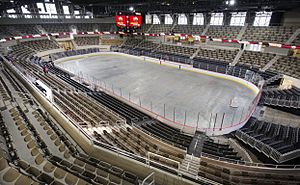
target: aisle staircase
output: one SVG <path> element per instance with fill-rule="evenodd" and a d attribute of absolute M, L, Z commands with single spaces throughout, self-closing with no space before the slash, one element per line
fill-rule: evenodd
<path fill-rule="evenodd" d="M 190 145 L 187 152 L 190 155 L 192 155 L 196 157 L 200 157 L 202 150 L 203 144 L 206 138 L 205 134 L 201 132 L 197 131 L 194 136 L 191 143 L 190 144 Z"/>
<path fill-rule="evenodd" d="M 47 34 L 47 31 L 40 25 L 36 25 L 35 28 L 42 34 Z"/>
<path fill-rule="evenodd" d="M 282 58 L 281 57 L 280 55 L 277 55 L 267 63 L 267 64 L 260 70 L 264 72 L 268 69 L 275 63 L 279 60 L 278 59 Z"/>
<path fill-rule="evenodd" d="M 210 26 L 210 24 L 207 24 L 201 35 L 203 35 L 204 36 L 208 30 Z"/>
<path fill-rule="evenodd" d="M 239 40 L 241 40 L 243 35 L 245 32 L 248 26 L 248 23 L 245 23 L 245 24 L 241 29 L 239 33 L 240 34 L 238 34 L 236 39 Z"/>
<path fill-rule="evenodd" d="M 300 33 L 300 28 L 298 28 L 291 36 L 286 42 L 285 44 L 288 45 L 292 44 L 292 43 L 297 37 Z"/>
<path fill-rule="evenodd" d="M 244 50 L 242 49 L 240 50 L 239 51 L 237 55 L 236 55 L 232 63 L 230 63 L 230 66 L 235 66 L 239 61 L 241 57 L 244 52 Z"/>
<path fill-rule="evenodd" d="M 193 155 L 186 154 L 185 158 L 184 159 L 179 168 L 180 171 L 183 172 L 187 173 L 193 176 L 197 176 L 198 174 L 199 169 L 200 165 L 200 158 L 192 156 Z"/>

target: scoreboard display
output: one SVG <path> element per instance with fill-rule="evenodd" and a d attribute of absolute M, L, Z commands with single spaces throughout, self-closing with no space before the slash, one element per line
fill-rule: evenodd
<path fill-rule="evenodd" d="M 119 14 L 115 16 L 116 24 L 118 31 L 120 31 L 128 33 L 132 33 L 137 31 L 142 25 L 142 17 L 140 13 L 117 13 Z"/>

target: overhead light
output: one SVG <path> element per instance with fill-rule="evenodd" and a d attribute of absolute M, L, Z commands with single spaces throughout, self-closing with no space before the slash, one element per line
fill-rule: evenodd
<path fill-rule="evenodd" d="M 134 11 L 134 7 L 130 6 L 132 7 L 129 7 L 130 12 L 131 11 Z"/>
<path fill-rule="evenodd" d="M 228 0 L 224 2 L 226 3 L 224 4 L 232 6 L 235 4 L 235 0 Z"/>

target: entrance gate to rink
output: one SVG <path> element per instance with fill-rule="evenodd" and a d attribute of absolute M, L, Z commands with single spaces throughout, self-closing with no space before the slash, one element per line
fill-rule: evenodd
<path fill-rule="evenodd" d="M 251 116 L 253 114 L 261 96 L 261 90 L 264 82 L 262 77 L 258 74 L 252 71 L 244 69 L 240 67 L 229 66 L 225 66 L 221 70 L 221 67 L 214 64 L 199 64 L 199 61 L 193 61 L 192 59 L 186 58 L 169 57 L 169 59 L 176 61 L 181 61 L 180 64 L 160 59 L 168 57 L 164 57 L 160 54 L 151 54 L 156 60 L 156 62 L 165 63 L 172 63 L 180 68 L 179 65 L 188 64 L 192 68 L 210 69 L 208 71 L 218 72 L 238 77 L 248 81 L 258 86 L 259 88 L 259 92 L 253 100 L 247 106 L 239 107 L 230 107 L 230 103 L 228 103 L 228 110 L 216 112 L 211 112 L 207 115 L 205 125 L 204 125 L 200 118 L 203 114 L 204 111 L 200 112 L 193 112 L 177 107 L 171 106 L 167 104 L 158 105 L 154 105 L 152 101 L 148 99 L 143 99 L 131 92 L 120 88 L 113 84 L 110 84 L 104 81 L 98 80 L 94 77 L 84 74 L 80 71 L 74 71 L 74 69 L 66 68 L 62 64 L 62 68 L 75 74 L 75 80 L 89 84 L 90 84 L 93 90 L 102 90 L 114 96 L 147 113 L 157 119 L 178 128 L 187 133 L 193 134 L 197 131 L 205 132 L 208 135 L 222 135 L 241 128 Z M 143 57 L 146 52 L 135 51 L 122 49 L 122 52 L 127 54 Z M 228 102 L 234 101 L 233 99 Z"/>

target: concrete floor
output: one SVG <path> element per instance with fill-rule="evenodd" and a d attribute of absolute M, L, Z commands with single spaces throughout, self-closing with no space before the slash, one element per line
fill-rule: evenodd
<path fill-rule="evenodd" d="M 253 91 L 235 82 L 201 74 L 177 69 L 156 64 L 130 57 L 111 54 L 101 54 L 103 55 L 63 62 L 56 65 L 78 74 L 80 71 L 84 77 L 107 88 L 112 89 L 112 85 L 116 94 L 120 94 L 128 100 L 130 94 L 130 99 L 138 104 L 141 101 L 142 106 L 150 110 L 152 105 L 152 111 L 164 116 L 170 120 L 174 120 L 174 107 L 175 109 L 175 122 L 196 127 L 199 113 L 198 128 L 212 128 L 214 124 L 216 128 L 220 128 L 224 112 L 225 114 L 223 127 L 238 123 L 246 114 L 248 107 L 256 95 Z M 228 105 L 233 98 L 238 98 L 239 108 L 232 108 Z M 216 125 L 214 122 L 217 113 Z M 165 114 L 164 111 L 164 103 L 165 105 Z"/>

